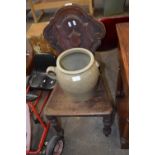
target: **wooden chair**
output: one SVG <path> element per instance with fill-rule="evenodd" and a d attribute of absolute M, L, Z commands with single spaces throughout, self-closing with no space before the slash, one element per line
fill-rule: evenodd
<path fill-rule="evenodd" d="M 53 48 L 55 48 L 58 53 L 59 54 L 65 50 L 71 48 L 75 47 L 79 47 L 88 49 L 92 52 L 95 52 L 102 39 L 105 35 L 106 30 L 105 29 L 104 24 L 96 21 L 77 5 L 68 6 L 64 7 L 57 11 L 57 12 L 53 18 L 51 18 L 50 22 L 45 28 L 43 33 L 45 38 Z M 68 117 L 73 116 L 71 117 L 84 116 L 99 116 L 103 117 L 104 127 L 103 132 L 107 137 L 111 132 L 111 128 L 114 118 L 114 114 L 115 110 L 113 101 L 108 86 L 108 84 L 104 76 L 104 67 L 101 61 L 100 64 L 100 70 L 101 74 L 94 96 L 90 99 L 86 101 L 76 102 L 71 99 L 69 95 L 65 94 L 60 87 L 58 83 L 57 83 L 50 96 L 46 106 L 44 110 L 44 114 L 52 121 L 57 132 L 63 133 L 60 122 L 58 120 L 59 117 Z"/>
<path fill-rule="evenodd" d="M 33 2 L 33 0 L 28 0 L 29 4 L 32 14 L 34 21 L 34 22 L 38 22 L 42 16 L 44 12 L 44 10 L 49 9 L 56 9 L 61 7 L 68 3 L 71 3 L 80 5 L 85 6 L 85 5 L 88 6 L 89 10 L 89 12 L 92 16 L 93 15 L 93 11 L 92 0 L 40 0 Z M 41 13 L 37 18 L 36 14 L 36 11 L 39 11 L 40 9 Z"/>

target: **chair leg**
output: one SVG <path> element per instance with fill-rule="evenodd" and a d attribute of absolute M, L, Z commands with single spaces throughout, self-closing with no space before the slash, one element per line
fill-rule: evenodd
<path fill-rule="evenodd" d="M 34 7 L 33 6 L 32 0 L 29 0 L 29 5 L 31 9 L 32 17 L 33 15 L 34 22 L 37 22 L 37 17 L 35 13 Z"/>
<path fill-rule="evenodd" d="M 93 5 L 92 2 L 93 4 L 92 0 L 89 0 L 89 11 L 90 15 L 93 15 Z"/>
<path fill-rule="evenodd" d="M 44 13 L 44 10 L 41 10 L 41 13 L 39 17 L 36 16 L 34 7 L 32 1 L 33 0 L 29 0 L 29 7 L 30 5 L 32 15 L 35 23 L 37 23 L 40 19 Z"/>
<path fill-rule="evenodd" d="M 114 111 L 110 114 L 106 115 L 103 116 L 103 121 L 104 125 L 103 132 L 105 136 L 109 136 L 111 133 L 111 127 L 114 121 L 115 115 L 115 111 L 113 110 Z"/>
<path fill-rule="evenodd" d="M 44 10 L 41 10 L 41 12 L 39 16 L 37 17 L 34 10 L 31 10 L 34 21 L 36 23 L 40 20 L 44 13 Z"/>
<path fill-rule="evenodd" d="M 51 120 L 53 128 L 55 129 L 58 134 L 59 135 L 63 136 L 64 134 L 64 130 L 61 126 L 61 121 L 59 117 L 59 119 L 56 117 L 52 117 Z"/>
<path fill-rule="evenodd" d="M 41 13 L 37 19 L 37 22 L 40 20 L 44 13 L 44 10 L 41 10 Z"/>

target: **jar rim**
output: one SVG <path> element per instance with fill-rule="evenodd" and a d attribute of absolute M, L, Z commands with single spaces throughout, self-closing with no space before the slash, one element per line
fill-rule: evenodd
<path fill-rule="evenodd" d="M 78 74 L 84 72 L 90 68 L 93 64 L 95 59 L 94 58 L 94 54 L 93 56 L 92 52 L 87 49 L 83 48 L 73 48 L 66 50 L 59 55 L 57 59 L 57 64 L 58 70 L 59 68 L 61 72 L 68 74 Z M 67 55 L 71 54 L 74 53 L 82 53 L 86 54 L 90 57 L 90 61 L 89 62 L 84 68 L 77 70 L 73 71 L 69 71 L 62 68 L 60 64 L 60 60 Z"/>

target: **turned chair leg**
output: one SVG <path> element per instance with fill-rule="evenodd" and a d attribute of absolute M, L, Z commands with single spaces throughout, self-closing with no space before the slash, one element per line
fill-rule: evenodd
<path fill-rule="evenodd" d="M 58 134 L 59 135 L 63 136 L 64 134 L 64 130 L 61 126 L 61 121 L 59 117 L 59 119 L 56 117 L 52 117 L 51 120 L 53 128 L 55 129 Z"/>
<path fill-rule="evenodd" d="M 103 116 L 103 121 L 104 125 L 103 132 L 105 136 L 109 136 L 111 133 L 111 127 L 114 121 L 115 115 L 115 111 L 113 110 L 114 111 L 110 114 L 106 115 Z"/>

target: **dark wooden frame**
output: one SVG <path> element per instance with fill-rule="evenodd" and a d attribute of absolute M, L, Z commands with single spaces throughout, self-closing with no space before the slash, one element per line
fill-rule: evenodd
<path fill-rule="evenodd" d="M 129 23 L 124 23 L 120 24 L 116 24 L 118 25 L 116 26 L 119 42 L 119 57 L 120 67 L 118 79 L 117 92 L 117 105 L 118 121 L 120 134 L 120 138 L 121 148 L 124 149 L 128 149 L 129 147 Z"/>

